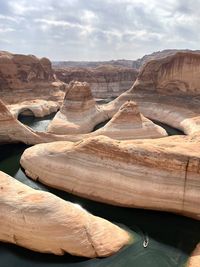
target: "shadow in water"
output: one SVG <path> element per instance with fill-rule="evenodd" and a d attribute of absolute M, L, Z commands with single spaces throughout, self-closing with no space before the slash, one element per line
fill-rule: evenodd
<path fill-rule="evenodd" d="M 0 170 L 4 171 L 24 183 L 38 190 L 43 190 L 51 192 L 64 199 L 78 204 L 93 214 L 99 216 L 116 223 L 127 229 L 133 234 L 135 242 L 126 247 L 116 254 L 110 257 L 102 259 L 88 259 L 71 256 L 67 254 L 63 256 L 58 256 L 47 254 L 42 254 L 34 252 L 9 244 L 0 243 L 0 267 L 28 267 L 44 266 L 63 267 L 133 267 L 183 267 L 187 260 L 188 256 L 192 251 L 200 240 L 200 222 L 192 219 L 168 213 L 129 208 L 118 207 L 92 201 L 75 196 L 68 193 L 47 187 L 28 178 L 20 167 L 19 162 L 21 155 L 28 146 L 19 144 L 8 145 L 0 146 Z M 147 248 L 142 247 L 145 235 L 149 237 L 149 244 Z"/>
<path fill-rule="evenodd" d="M 33 130 L 42 132 L 47 130 L 48 125 L 50 122 L 54 117 L 56 113 L 52 113 L 49 115 L 45 116 L 41 118 L 40 118 L 33 116 L 25 116 L 20 114 L 18 117 L 18 120 L 22 123 L 32 128 Z"/>

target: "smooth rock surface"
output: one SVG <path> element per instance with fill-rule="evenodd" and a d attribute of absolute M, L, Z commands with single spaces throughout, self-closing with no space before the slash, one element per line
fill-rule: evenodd
<path fill-rule="evenodd" d="M 76 82 L 72 81 L 69 85 L 69 87 L 66 92 L 63 104 L 60 110 L 56 115 L 53 120 L 50 124 L 48 128 L 48 132 L 58 134 L 70 134 L 87 133 L 93 130 L 94 126 L 103 121 L 107 120 L 108 118 L 104 112 L 102 112 L 101 108 L 97 106 L 95 101 L 92 95 L 90 87 L 88 83 L 84 82 Z"/>
<path fill-rule="evenodd" d="M 50 186 L 97 201 L 123 206 L 143 208 L 157 210 L 170 211 L 195 218 L 200 220 L 200 180 L 199 167 L 200 157 L 199 153 L 200 149 L 200 144 L 199 137 L 188 137 L 182 136 L 168 137 L 159 139 L 147 140 L 116 141 L 107 137 L 99 136 L 100 137 L 85 139 L 80 142 L 72 144 L 67 142 L 59 142 L 37 145 L 26 150 L 21 157 L 21 164 L 25 170 L 28 176 Z"/>
<path fill-rule="evenodd" d="M 117 226 L 101 218 L 94 216 L 75 204 L 63 200 L 50 193 L 33 189 L 23 184 L 4 173 L 0 171 L 0 226 L 0 240 L 22 246 L 35 251 L 46 253 L 50 253 L 62 255 L 66 252 L 73 255 L 89 257 L 105 257 L 113 254 L 125 245 L 129 243 L 130 237 L 128 233 Z"/>
<path fill-rule="evenodd" d="M 140 113 L 139 108 L 135 102 L 131 101 L 127 101 L 121 106 L 119 110 L 105 126 L 94 132 L 87 135 L 93 136 L 102 135 L 107 136 L 114 139 L 121 140 L 140 139 L 153 138 L 157 138 L 167 136 L 166 131 L 161 127 L 157 125 L 145 117 Z"/>
<path fill-rule="evenodd" d="M 66 137 L 70 141 L 74 142 L 75 141 L 83 140 L 85 138 L 94 137 L 102 135 L 118 140 L 130 140 L 137 139 L 156 138 L 163 137 L 167 136 L 167 132 L 162 128 L 143 116 L 139 111 L 138 107 L 136 103 L 132 101 L 126 101 L 119 110 L 107 124 L 101 128 L 97 130 L 87 134 L 80 134 L 66 135 Z"/>
<path fill-rule="evenodd" d="M 52 113 L 53 113 L 57 112 L 60 106 L 58 102 L 53 101 L 49 101 L 40 99 L 36 99 L 36 100 L 25 101 L 17 104 L 8 105 L 7 107 L 13 115 L 14 117 L 18 118 L 18 116 L 22 114 L 23 115 L 29 116 L 33 115 L 36 117 L 43 117 Z"/>
<path fill-rule="evenodd" d="M 130 100 L 136 101 L 142 114 L 150 119 L 162 122 L 180 130 L 187 134 L 197 134 L 200 130 L 200 99 L 199 95 L 200 89 L 199 85 L 200 61 L 200 54 L 196 53 L 179 53 L 171 56 L 157 60 L 150 61 L 145 65 L 131 89 L 121 95 L 113 101 L 101 107 L 103 111 L 112 117 L 113 115 L 125 101 Z"/>

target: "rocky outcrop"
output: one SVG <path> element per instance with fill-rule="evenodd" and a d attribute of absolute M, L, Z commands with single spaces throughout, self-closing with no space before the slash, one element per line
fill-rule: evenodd
<path fill-rule="evenodd" d="M 0 98 L 8 104 L 12 104 L 17 103 L 28 100 L 42 99 L 54 101 L 62 101 L 64 96 L 65 84 L 55 79 L 51 65 L 51 62 L 46 58 L 39 59 L 32 55 L 27 56 L 27 55 L 12 54 L 8 52 L 4 52 L 0 51 Z"/>
<path fill-rule="evenodd" d="M 157 138 L 167 136 L 167 134 L 165 130 L 148 119 L 141 114 L 138 107 L 136 103 L 132 101 L 126 101 L 119 110 L 106 125 L 102 128 L 90 134 L 90 136 L 94 135 L 102 135 L 107 136 L 114 139 L 121 140 L 141 139 L 152 138 Z"/>
<path fill-rule="evenodd" d="M 199 173 L 198 169 L 199 157 L 199 137 L 200 113 L 198 93 L 198 74 L 200 63 L 200 56 L 192 53 L 180 53 L 160 60 L 149 62 L 143 69 L 133 87 L 128 91 L 109 104 L 101 107 L 101 111 L 111 117 L 124 102 L 131 99 L 136 100 L 145 116 L 165 123 L 182 130 L 190 136 L 186 137 L 182 136 L 165 138 L 153 140 L 132 141 L 115 141 L 100 137 L 89 139 L 76 144 L 68 150 L 68 144 L 60 143 L 66 153 L 56 152 L 56 144 L 36 146 L 27 150 L 22 158 L 22 164 L 32 177 L 38 176 L 41 181 L 55 187 L 60 187 L 60 179 L 62 179 L 62 189 L 93 199 L 108 203 L 126 206 L 172 211 L 199 219 L 199 206 L 200 202 L 199 193 Z M 57 168 L 48 155 L 51 151 L 54 155 L 53 159 L 57 158 L 56 162 L 60 162 L 59 170 L 63 168 L 64 172 L 68 174 L 70 178 L 61 178 L 62 174 L 55 174 L 51 180 L 49 170 L 41 172 L 42 166 L 48 163 L 53 169 Z M 114 188 L 111 194 L 105 188 Z M 183 82 L 186 86 L 187 90 L 182 89 Z M 91 184 L 91 176 L 96 178 Z M 39 155 L 40 148 L 43 153 Z M 174 81 L 176 81 L 176 87 L 174 87 Z M 43 164 L 41 158 L 45 158 Z M 49 178 L 47 182 L 45 176 Z"/>
<path fill-rule="evenodd" d="M 48 132 L 52 133 L 61 134 L 70 134 L 87 133 L 93 130 L 94 126 L 99 123 L 106 120 L 107 116 L 102 112 L 101 108 L 97 106 L 92 95 L 90 88 L 88 83 L 84 82 L 74 82 L 74 81 L 69 84 L 69 87 L 66 92 L 63 104 L 60 110 L 56 115 L 53 120 L 50 124 L 48 128 Z"/>
<path fill-rule="evenodd" d="M 138 72 L 135 69 L 117 66 L 108 65 L 102 66 L 104 65 L 94 68 L 69 68 L 55 69 L 56 76 L 62 81 L 69 84 L 73 80 L 83 82 L 88 82 L 90 85 L 92 93 L 95 98 L 101 98 L 103 99 L 116 97 L 130 88 L 134 81 L 136 80 Z"/>
<path fill-rule="evenodd" d="M 165 130 L 150 121 L 142 116 L 138 111 L 136 105 L 133 103 L 125 103 L 124 106 L 108 124 L 101 129 L 91 133 L 87 134 L 59 135 L 43 132 L 37 132 L 26 126 L 17 120 L 18 114 L 24 111 L 27 111 L 26 103 L 12 105 L 13 110 L 9 111 L 5 105 L 0 99 L 0 143 L 5 143 L 22 142 L 28 144 L 34 144 L 50 142 L 55 141 L 76 141 L 81 140 L 89 137 L 102 135 L 109 136 L 116 139 L 129 139 L 146 138 L 151 137 L 153 138 L 165 136 L 166 134 Z M 47 109 L 44 109 L 48 103 L 42 100 L 41 107 L 37 101 L 35 103 L 33 102 L 30 109 L 30 102 L 28 103 L 30 111 L 35 115 L 40 116 L 44 116 L 45 112 L 49 112 L 49 105 Z M 131 117 L 131 121 L 134 123 L 128 124 L 129 117 Z M 125 119 L 127 114 L 127 120 Z"/>
<path fill-rule="evenodd" d="M 66 252 L 73 255 L 89 257 L 91 258 L 108 256 L 113 254 L 130 241 L 130 237 L 128 233 L 121 229 L 117 226 L 101 218 L 92 215 L 82 208 L 75 204 L 63 200 L 50 193 L 33 189 L 23 184 L 4 173 L 0 172 L 0 203 L 1 208 L 0 219 L 0 240 L 22 246 L 35 251 L 46 253 L 52 253 L 58 255 L 62 255 Z"/>
<path fill-rule="evenodd" d="M 53 113 L 57 112 L 60 107 L 59 103 L 54 101 L 50 101 L 39 99 L 34 100 L 26 101 L 16 104 L 9 105 L 7 106 L 10 111 L 13 115 L 13 116 L 17 118 L 19 115 L 32 116 L 34 115 L 36 117 L 43 117 L 52 113 Z"/>
<path fill-rule="evenodd" d="M 150 54 L 145 55 L 141 58 L 138 59 L 134 61 L 132 61 L 132 67 L 139 70 L 140 69 L 148 62 L 152 60 L 158 60 L 170 56 L 174 55 L 179 52 L 190 53 L 190 52 L 200 54 L 200 50 L 196 50 L 182 49 L 165 49 L 167 50 L 157 51 Z"/>
<path fill-rule="evenodd" d="M 0 101 L 0 143 L 9 143 L 22 142 L 28 144 L 34 144 L 44 142 L 59 140 L 63 140 L 61 135 L 58 140 L 57 137 L 46 133 L 38 132 L 33 131 L 32 129 L 19 122 L 16 117 L 15 118 L 12 114 L 1 100 Z M 68 139 L 63 139 L 66 140 Z"/>
<path fill-rule="evenodd" d="M 194 134 L 200 131 L 200 105 L 199 88 L 200 54 L 192 53 L 178 53 L 172 56 L 158 60 L 151 61 L 144 67 L 131 89 L 124 93 L 116 99 L 103 107 L 104 112 L 108 111 L 110 116 L 112 116 L 126 100 L 135 100 L 140 107 L 140 111 L 148 118 L 159 121 L 179 129 L 187 134 Z"/>
<path fill-rule="evenodd" d="M 108 123 L 103 127 L 97 130 L 90 133 L 84 134 L 71 134 L 65 135 L 66 140 L 74 142 L 82 140 L 85 138 L 94 137 L 102 135 L 118 140 L 127 140 L 153 138 L 157 138 L 167 136 L 166 131 L 162 128 L 143 116 L 139 111 L 137 104 L 132 101 L 128 101 L 124 103 L 124 104 Z"/>
<path fill-rule="evenodd" d="M 150 140 L 144 140 L 118 141 L 101 136 L 94 138 L 84 139 L 78 143 L 58 142 L 46 144 L 40 144 L 27 149 L 23 154 L 21 158 L 21 164 L 28 176 L 49 186 L 56 188 L 84 197 L 97 201 L 108 203 L 121 206 L 143 208 L 156 210 L 169 211 L 192 217 L 200 220 L 200 177 L 199 170 L 200 154 L 199 156 L 200 146 L 199 137 L 176 136 Z"/>

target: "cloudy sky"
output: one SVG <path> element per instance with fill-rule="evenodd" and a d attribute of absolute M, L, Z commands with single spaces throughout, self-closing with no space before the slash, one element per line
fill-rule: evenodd
<path fill-rule="evenodd" d="M 102 0 L 0 0 L 0 50 L 7 50 L 15 53 L 34 54 L 40 57 L 46 56 L 53 60 L 93 60 L 126 59 L 135 59 L 151 52 L 171 48 L 179 48 L 200 49 L 200 0 Z"/>

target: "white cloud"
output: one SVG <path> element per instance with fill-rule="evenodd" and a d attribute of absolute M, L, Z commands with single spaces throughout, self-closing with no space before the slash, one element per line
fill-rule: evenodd
<path fill-rule="evenodd" d="M 0 34 L 11 43 L 2 49 L 12 49 L 17 52 L 31 53 L 48 56 L 54 59 L 90 59 L 92 60 L 116 58 L 136 58 L 141 55 L 150 52 L 167 48 L 187 48 L 198 49 L 200 40 L 199 28 L 200 20 L 200 9 L 199 11 L 200 0 L 132 0 L 94 0 L 90 1 L 84 0 L 64 0 L 60 1 L 46 0 L 0 0 Z"/>

